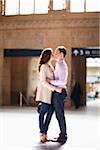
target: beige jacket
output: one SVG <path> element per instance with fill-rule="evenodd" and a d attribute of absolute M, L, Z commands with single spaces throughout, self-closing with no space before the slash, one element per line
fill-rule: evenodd
<path fill-rule="evenodd" d="M 41 101 L 46 103 L 51 104 L 51 100 L 52 92 L 53 91 L 55 90 L 55 86 L 52 85 L 47 82 L 46 79 L 47 77 L 51 79 L 53 79 L 54 73 L 54 72 L 53 68 L 48 65 L 50 64 L 43 64 L 41 67 L 40 72 L 39 81 L 37 89 L 36 97 L 36 101 Z"/>

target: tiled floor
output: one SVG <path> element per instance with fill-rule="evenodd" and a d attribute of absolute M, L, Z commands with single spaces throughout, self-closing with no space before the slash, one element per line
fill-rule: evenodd
<path fill-rule="evenodd" d="M 39 139 L 38 117 L 38 114 L 36 110 L 31 107 L 26 107 L 21 108 L 15 107 L 1 107 L 0 110 L 0 150 L 100 150 L 100 103 L 100 99 L 99 99 L 95 101 L 89 101 L 86 108 L 84 108 L 77 110 L 67 110 L 66 113 L 66 119 L 68 134 L 68 140 L 66 144 L 62 145 L 62 146 L 57 143 L 48 142 L 44 144 L 40 144 Z M 48 133 L 49 137 L 53 137 L 58 136 L 59 130 L 57 120 L 55 119 L 55 115 L 53 115 L 53 116 Z"/>

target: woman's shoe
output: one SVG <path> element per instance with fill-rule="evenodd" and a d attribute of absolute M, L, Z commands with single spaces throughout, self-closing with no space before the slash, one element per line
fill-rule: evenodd
<path fill-rule="evenodd" d="M 47 135 L 45 134 L 41 134 L 40 137 L 40 141 L 41 143 L 45 143 L 47 140 Z"/>

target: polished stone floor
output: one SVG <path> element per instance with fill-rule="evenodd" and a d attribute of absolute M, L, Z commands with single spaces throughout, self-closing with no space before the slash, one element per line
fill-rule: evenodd
<path fill-rule="evenodd" d="M 29 107 L 21 107 L 23 108 L 15 107 L 1 107 L 0 110 L 0 150 L 100 150 L 100 99 L 98 99 L 94 101 L 92 100 L 87 103 L 87 107 L 78 109 L 78 110 L 73 109 L 71 110 L 66 110 L 66 119 L 68 136 L 68 140 L 65 145 L 60 145 L 57 143 L 47 142 L 43 144 L 42 145 L 39 141 L 39 137 L 38 118 L 38 114 L 35 108 Z M 58 136 L 59 132 L 59 129 L 57 121 L 55 118 L 55 114 L 54 114 L 49 128 L 48 135 L 50 138 Z"/>

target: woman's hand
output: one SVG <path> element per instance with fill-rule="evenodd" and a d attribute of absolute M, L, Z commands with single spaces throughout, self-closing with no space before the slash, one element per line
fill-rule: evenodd
<path fill-rule="evenodd" d="M 50 78 L 46 78 L 46 80 L 49 84 L 51 80 Z"/>

